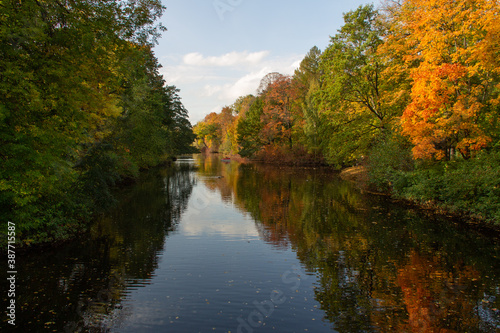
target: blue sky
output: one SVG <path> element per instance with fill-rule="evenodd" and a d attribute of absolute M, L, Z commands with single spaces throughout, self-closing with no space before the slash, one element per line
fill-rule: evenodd
<path fill-rule="evenodd" d="M 342 14 L 355 9 L 360 5 L 374 3 L 373 1 L 354 0 L 350 1 L 330 0 L 206 0 L 162 0 L 167 8 L 161 20 L 167 28 L 154 51 L 162 66 L 161 72 L 168 84 L 177 86 L 181 90 L 180 95 L 185 106 L 188 110 L 193 125 L 210 112 L 219 112 L 223 106 L 230 105 L 240 96 L 254 94 L 262 77 L 271 72 L 279 72 L 283 74 L 292 74 L 308 51 L 314 46 L 318 46 L 322 51 L 328 46 L 330 37 L 344 24 Z"/>

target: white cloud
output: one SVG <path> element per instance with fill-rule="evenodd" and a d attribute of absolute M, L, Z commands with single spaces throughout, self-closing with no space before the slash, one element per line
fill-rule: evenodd
<path fill-rule="evenodd" d="M 212 96 L 218 93 L 225 88 L 221 85 L 216 85 L 206 84 L 204 87 L 203 96 L 208 97 Z"/>
<path fill-rule="evenodd" d="M 293 72 L 300 67 L 301 61 L 302 63 L 303 58 L 300 59 L 295 61 L 291 66 L 292 72 Z"/>
<path fill-rule="evenodd" d="M 250 94 L 255 94 L 257 88 L 261 80 L 269 71 L 269 67 L 265 67 L 260 70 L 249 73 L 240 78 L 233 79 L 231 83 L 227 83 L 222 85 L 217 85 L 207 84 L 204 88 L 204 95 L 209 97 L 215 95 L 220 100 L 226 101 L 230 100 L 235 101 L 238 97 L 243 96 Z"/>
<path fill-rule="evenodd" d="M 268 51 L 263 51 L 250 53 L 246 51 L 242 52 L 232 52 L 219 56 L 212 56 L 206 57 L 201 54 L 197 52 L 186 54 L 183 58 L 183 63 L 187 65 L 196 66 L 209 66 L 226 67 L 243 65 L 247 64 L 250 65 L 254 65 L 259 63 L 267 57 L 269 53 Z"/>
<path fill-rule="evenodd" d="M 237 80 L 234 84 L 229 87 L 222 96 L 223 98 L 236 99 L 241 96 L 249 94 L 255 94 L 257 88 L 260 82 L 265 75 L 270 71 L 270 67 L 265 67 L 260 70 L 256 72 L 252 72 L 244 76 Z"/>
<path fill-rule="evenodd" d="M 182 65 L 175 66 L 168 66 L 161 69 L 160 72 L 164 77 L 168 84 L 191 84 L 203 81 L 208 81 L 212 82 L 217 81 L 224 80 L 225 76 L 218 75 L 209 69 L 202 67 L 197 67 Z"/>
<path fill-rule="evenodd" d="M 209 110 L 208 114 L 213 113 L 211 112 L 219 113 L 222 109 L 225 106 L 221 105 L 218 105 Z"/>
<path fill-rule="evenodd" d="M 238 97 L 250 94 L 255 94 L 261 80 L 267 73 L 274 72 L 292 75 L 294 71 L 299 65 L 304 55 L 294 55 L 282 57 L 277 56 L 271 57 L 267 51 L 253 53 L 245 52 L 232 52 L 216 57 L 206 57 L 199 53 L 191 53 L 165 59 L 165 66 L 160 70 L 168 84 L 172 84 L 181 89 L 180 95 L 190 115 L 190 120 L 195 123 L 211 112 L 220 112 L 221 106 L 233 104 Z"/>
<path fill-rule="evenodd" d="M 204 88 L 204 96 L 210 97 L 215 95 L 219 100 L 226 101 L 230 100 L 235 101 L 238 97 L 250 94 L 255 94 L 260 82 L 265 75 L 271 72 L 278 72 L 284 74 L 292 75 L 294 71 L 300 64 L 302 57 L 298 60 L 294 59 L 278 59 L 266 62 L 264 67 L 246 74 L 238 78 L 229 79 L 232 81 L 221 85 L 213 84 L 206 84 Z"/>

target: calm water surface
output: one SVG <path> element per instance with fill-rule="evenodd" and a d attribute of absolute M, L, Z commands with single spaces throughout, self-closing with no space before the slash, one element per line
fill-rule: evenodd
<path fill-rule="evenodd" d="M 171 167 L 145 173 L 138 183 L 122 191 L 116 209 L 96 223 L 84 239 L 50 252 L 18 257 L 17 332 L 365 332 L 500 332 L 500 246 L 497 235 L 486 235 L 390 202 L 383 198 L 367 195 L 325 170 L 282 168 L 221 162 L 219 156 L 182 158 Z M 2 319 L 2 331 L 9 331 L 9 325 Z"/>

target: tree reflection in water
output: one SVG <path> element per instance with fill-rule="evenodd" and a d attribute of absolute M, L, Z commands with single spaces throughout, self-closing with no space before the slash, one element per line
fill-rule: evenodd
<path fill-rule="evenodd" d="M 309 274 L 315 275 L 314 301 L 306 306 L 321 309 L 326 323 L 339 332 L 495 332 L 500 330 L 500 245 L 497 237 L 484 235 L 458 223 L 430 216 L 423 212 L 391 202 L 385 198 L 364 194 L 350 184 L 342 181 L 330 170 L 285 168 L 254 164 L 222 163 L 218 156 L 196 157 L 195 161 L 180 160 L 174 166 L 145 173 L 137 184 L 120 191 L 119 205 L 113 211 L 99 219 L 82 241 L 47 253 L 31 255 L 20 262 L 18 309 L 16 331 L 105 331 L 130 317 L 132 308 L 123 306 L 124 302 L 134 291 L 149 284 L 154 277 L 168 238 L 182 229 L 178 227 L 196 183 L 201 181 L 211 193 L 219 195 L 224 202 L 252 218 L 261 239 L 279 250 L 291 248 Z M 244 286 L 247 281 L 237 281 Z"/>
<path fill-rule="evenodd" d="M 106 331 L 114 321 L 119 321 L 128 314 L 122 311 L 121 301 L 135 288 L 148 283 L 158 264 L 158 254 L 163 248 L 167 236 L 175 230 L 181 216 L 187 206 L 187 202 L 195 183 L 192 163 L 177 163 L 172 166 L 162 169 L 151 170 L 143 174 L 136 184 L 119 191 L 119 203 L 116 208 L 98 220 L 92 227 L 89 234 L 83 235 L 81 241 L 47 252 L 31 255 L 29 260 L 20 261 L 19 287 L 17 319 L 15 330 L 27 332 L 57 331 L 62 332 L 95 332 Z M 10 328 L 4 321 L 1 331 L 6 331 Z"/>
<path fill-rule="evenodd" d="M 363 194 L 350 183 L 343 182 L 328 170 L 318 169 L 302 169 L 252 164 L 217 164 L 215 157 L 199 158 L 200 172 L 209 174 L 220 173 L 222 178 L 208 184 L 225 196 L 233 197 L 234 205 L 254 218 L 262 238 L 278 247 L 291 246 L 308 269 L 317 274 L 316 297 L 333 328 L 342 332 L 494 332 L 500 329 L 500 246 L 497 237 L 485 236 L 469 227 L 391 202 L 385 198 Z"/>

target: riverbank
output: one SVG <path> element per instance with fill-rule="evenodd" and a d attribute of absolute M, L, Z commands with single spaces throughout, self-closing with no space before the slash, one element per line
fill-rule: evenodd
<path fill-rule="evenodd" d="M 483 217 L 466 210 L 459 210 L 436 200 L 429 199 L 424 201 L 422 200 L 417 200 L 392 193 L 388 191 L 380 191 L 370 182 L 369 171 L 365 166 L 354 166 L 343 169 L 340 173 L 340 177 L 344 180 L 353 183 L 364 192 L 379 195 L 388 196 L 393 200 L 409 206 L 413 206 L 430 214 L 437 215 L 444 217 L 451 218 L 455 221 L 461 224 L 465 224 L 474 228 L 487 232 L 491 231 L 500 236 L 500 225 L 498 221 L 487 219 Z"/>
<path fill-rule="evenodd" d="M 15 223 L 15 243 L 16 251 L 21 252 L 29 252 L 50 251 L 64 246 L 78 239 L 84 238 L 88 235 L 91 225 L 104 214 L 115 208 L 118 201 L 119 194 L 123 191 L 134 186 L 143 177 L 148 173 L 155 170 L 160 170 L 171 165 L 177 159 L 170 157 L 153 166 L 139 168 L 135 174 L 121 175 L 112 175 L 113 181 L 108 181 L 105 183 L 98 183 L 101 187 L 99 191 L 106 194 L 91 198 L 82 193 L 75 192 L 72 194 L 82 200 L 79 215 L 76 211 L 66 210 L 64 206 L 58 206 L 59 210 L 51 209 L 53 212 L 50 217 L 35 226 L 26 227 L 22 222 L 14 219 L 9 219 L 11 223 Z M 0 238 L 0 255 L 7 255 L 7 236 Z M 74 185 L 75 191 L 82 185 L 78 183 Z M 90 200 L 99 201 L 99 204 L 91 203 Z"/>
<path fill-rule="evenodd" d="M 369 176 L 366 167 L 362 166 L 353 166 L 355 167 L 344 168 L 340 173 L 340 177 L 344 180 L 352 182 L 356 184 L 360 188 L 364 190 L 372 190 L 369 181 Z M 378 193 L 381 194 L 383 193 Z"/>
<path fill-rule="evenodd" d="M 355 184 L 362 192 L 376 195 L 387 196 L 392 200 L 408 206 L 413 206 L 432 214 L 456 220 L 463 224 L 494 231 L 500 235 L 500 221 L 493 218 L 488 218 L 486 214 L 481 214 L 482 206 L 474 211 L 474 205 L 479 206 L 480 199 L 474 201 L 469 198 L 469 205 L 464 209 L 465 204 L 457 205 L 453 200 L 452 204 L 439 200 L 438 197 L 432 197 L 438 192 L 428 191 L 423 194 L 413 189 L 414 186 L 419 189 L 423 187 L 438 187 L 442 192 L 451 191 L 446 188 L 454 185 L 460 186 L 460 183 L 449 181 L 443 184 L 442 177 L 436 177 L 435 180 L 429 176 L 419 182 L 417 177 L 423 178 L 417 171 L 416 176 L 410 172 L 406 173 L 399 173 L 399 177 L 405 177 L 406 187 L 398 188 L 394 188 L 389 183 L 386 190 L 381 190 L 374 182 L 370 180 L 370 174 L 369 167 L 364 165 L 360 165 L 344 168 L 340 172 L 325 164 L 319 164 L 301 163 L 301 161 L 291 162 L 288 160 L 268 158 L 258 159 L 253 159 L 243 158 L 239 156 L 231 156 L 231 159 L 243 163 L 260 163 L 279 166 L 296 167 L 323 167 L 331 170 L 332 173 L 339 173 L 340 178 Z M 483 188 L 487 186 L 479 179 L 464 179 L 464 183 L 468 183 L 475 192 L 479 186 Z M 448 174 L 451 174 L 453 169 L 449 167 Z M 434 180 L 437 184 L 430 185 Z M 458 176 L 447 176 L 456 178 Z M 493 197 L 492 201 L 497 200 Z"/>

